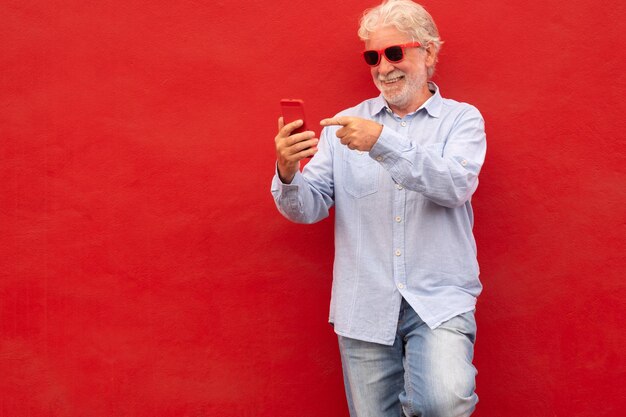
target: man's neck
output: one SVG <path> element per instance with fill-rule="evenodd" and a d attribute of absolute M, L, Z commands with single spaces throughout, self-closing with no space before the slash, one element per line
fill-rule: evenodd
<path fill-rule="evenodd" d="M 393 105 L 388 103 L 390 108 L 394 113 L 400 117 L 404 117 L 407 115 L 416 111 L 434 95 L 435 91 L 430 91 L 430 85 L 427 83 L 414 97 L 411 102 L 404 106 L 399 106 Z"/>

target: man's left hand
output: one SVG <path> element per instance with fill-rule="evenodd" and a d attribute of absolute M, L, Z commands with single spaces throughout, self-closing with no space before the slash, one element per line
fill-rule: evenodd
<path fill-rule="evenodd" d="M 335 125 L 342 127 L 336 131 L 336 135 L 340 140 L 342 144 L 346 145 L 349 149 L 369 152 L 378 139 L 384 126 L 373 121 L 356 117 L 346 116 L 337 117 L 324 119 L 320 123 L 323 127 Z"/>

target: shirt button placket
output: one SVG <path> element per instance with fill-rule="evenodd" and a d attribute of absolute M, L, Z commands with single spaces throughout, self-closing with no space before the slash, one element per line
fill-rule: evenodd
<path fill-rule="evenodd" d="M 404 252 L 405 252 L 405 222 L 404 220 L 406 207 L 406 193 L 401 184 L 395 184 L 394 202 L 393 211 L 394 209 L 393 226 L 394 280 L 398 289 L 402 291 L 406 288 L 406 268 Z M 396 118 L 398 125 L 398 133 L 408 137 L 409 133 L 409 119 L 402 119 Z"/>
<path fill-rule="evenodd" d="M 395 213 L 393 220 L 393 234 L 394 274 L 394 280 L 398 289 L 403 291 L 406 287 L 406 279 L 404 254 L 405 242 L 405 232 L 404 217 L 406 201 L 406 192 L 400 184 L 395 185 L 396 190 L 394 193 L 394 202 L 393 209 Z"/>

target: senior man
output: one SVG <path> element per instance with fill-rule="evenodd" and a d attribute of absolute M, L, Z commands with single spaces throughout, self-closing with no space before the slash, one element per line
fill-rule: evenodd
<path fill-rule="evenodd" d="M 478 185 L 478 175 L 485 157 L 486 143 L 483 118 L 476 107 L 442 97 L 439 87 L 431 81 L 441 43 L 436 25 L 425 8 L 409 0 L 389 0 L 363 14 L 358 34 L 365 44 L 364 59 L 381 94 L 320 122 L 324 128 L 318 141 L 313 132 L 291 133 L 303 123 L 299 120 L 285 125 L 279 118 L 279 131 L 275 139 L 277 156 L 276 173 L 272 183 L 272 193 L 279 211 L 292 222 L 313 223 L 328 217 L 330 207 L 335 207 L 335 262 L 329 320 L 338 336 L 348 405 L 351 417 L 385 417 L 389 416 L 452 417 L 470 416 L 479 400 L 475 392 L 475 368 L 472 363 L 476 330 L 474 310 L 481 288 L 474 236 L 471 198 Z M 300 173 L 300 160 L 314 156 Z"/>

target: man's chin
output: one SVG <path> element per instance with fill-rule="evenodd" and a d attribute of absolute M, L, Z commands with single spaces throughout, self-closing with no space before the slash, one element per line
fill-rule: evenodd
<path fill-rule="evenodd" d="M 384 92 L 383 91 L 383 96 L 387 102 L 388 104 L 396 106 L 401 107 L 407 102 L 406 98 L 402 95 L 396 94 L 388 94 Z"/>
<path fill-rule="evenodd" d="M 406 92 L 404 86 L 398 86 L 388 87 L 386 88 L 384 87 L 380 89 L 382 93 L 386 100 L 391 102 L 402 101 L 406 98 Z"/>

